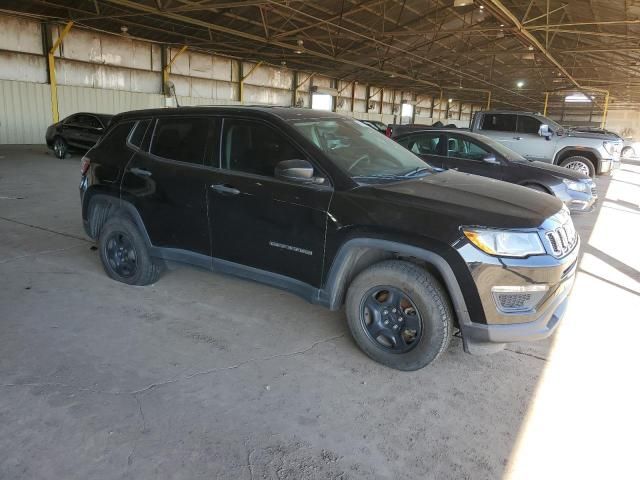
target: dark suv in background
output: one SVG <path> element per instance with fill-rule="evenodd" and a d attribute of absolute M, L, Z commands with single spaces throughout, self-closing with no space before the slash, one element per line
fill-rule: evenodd
<path fill-rule="evenodd" d="M 335 113 L 277 107 L 190 107 L 129 112 L 116 116 L 104 138 L 83 158 L 80 188 L 84 224 L 87 234 L 98 241 L 99 253 L 106 273 L 115 280 L 139 286 L 157 281 L 165 260 L 179 261 L 273 285 L 335 310 L 345 305 L 349 329 L 360 348 L 373 359 L 396 369 L 413 370 L 425 366 L 446 350 L 455 327 L 461 331 L 465 350 L 474 353 L 493 351 L 508 342 L 540 339 L 551 334 L 565 311 L 576 267 L 580 241 L 565 207 L 556 198 L 522 187 L 459 172 L 434 170 L 408 150 L 370 128 Z"/>

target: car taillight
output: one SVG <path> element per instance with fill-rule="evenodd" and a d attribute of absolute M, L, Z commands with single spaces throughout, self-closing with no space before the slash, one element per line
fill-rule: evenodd
<path fill-rule="evenodd" d="M 84 156 L 81 161 L 81 176 L 85 176 L 87 173 L 89 169 L 90 165 L 90 158 Z"/>
<path fill-rule="evenodd" d="M 393 130 L 391 126 L 387 126 L 385 133 L 386 136 L 390 138 L 391 138 L 392 133 L 392 129 Z"/>

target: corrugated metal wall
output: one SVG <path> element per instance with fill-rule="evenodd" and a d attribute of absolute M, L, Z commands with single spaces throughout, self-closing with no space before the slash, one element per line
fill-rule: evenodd
<path fill-rule="evenodd" d="M 46 129 L 52 122 L 52 117 L 49 85 L 29 82 L 0 80 L 0 144 L 25 144 L 44 143 L 44 137 Z"/>
<path fill-rule="evenodd" d="M 60 118 L 63 118 L 71 114 L 81 111 L 105 113 L 115 114 L 130 110 L 149 108 L 163 107 L 165 96 L 161 94 L 143 93 L 109 89 L 103 89 L 62 85 L 58 87 L 58 99 Z"/>

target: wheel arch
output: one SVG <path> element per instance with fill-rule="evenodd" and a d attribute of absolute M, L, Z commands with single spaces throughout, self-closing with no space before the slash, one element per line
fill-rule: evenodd
<path fill-rule="evenodd" d="M 323 292 L 327 306 L 333 310 L 337 310 L 343 305 L 348 287 L 352 280 L 362 271 L 369 266 L 384 260 L 394 258 L 411 261 L 425 267 L 439 279 L 451 299 L 458 325 L 462 326 L 471 322 L 466 302 L 459 282 L 449 262 L 438 252 L 400 242 L 373 238 L 356 238 L 348 241 L 340 247 L 325 281 Z"/>
<path fill-rule="evenodd" d="M 83 203 L 84 207 L 83 216 L 86 220 L 89 237 L 97 239 L 103 226 L 108 219 L 116 215 L 121 215 L 131 219 L 139 230 L 148 246 L 153 246 L 143 221 L 138 211 L 134 205 L 129 202 L 105 193 L 88 191 L 87 194 L 91 196 Z"/>
<path fill-rule="evenodd" d="M 599 171 L 600 165 L 600 161 L 601 157 L 597 150 L 588 147 L 570 146 L 563 148 L 557 152 L 553 163 L 558 165 L 564 160 L 570 157 L 575 156 L 582 156 L 592 161 L 593 164 L 596 171 Z"/>

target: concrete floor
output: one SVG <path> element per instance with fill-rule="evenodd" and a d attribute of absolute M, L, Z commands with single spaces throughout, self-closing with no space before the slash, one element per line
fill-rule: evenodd
<path fill-rule="evenodd" d="M 620 329 L 634 337 L 640 306 L 638 235 L 624 250 L 616 240 L 640 223 L 640 162 L 629 162 L 611 179 L 598 179 L 602 200 L 597 213 L 575 217 L 586 251 L 568 316 L 554 339 L 529 345 L 513 345 L 506 351 L 489 356 L 466 356 L 458 338 L 436 364 L 417 372 L 403 373 L 384 368 L 362 355 L 347 333 L 343 312 L 333 313 L 268 287 L 176 264 L 152 287 L 130 287 L 108 279 L 81 227 L 78 196 L 79 156 L 59 161 L 39 147 L 0 147 L 0 479 L 241 479 L 374 478 L 401 479 L 564 478 L 544 470 L 576 472 L 576 464 L 585 463 L 584 448 L 572 457 L 570 444 L 590 434 L 581 432 L 585 422 L 608 433 L 611 423 L 599 420 L 603 405 L 588 401 L 616 401 L 614 412 L 636 398 L 622 395 L 617 377 L 637 378 L 637 373 L 624 371 L 637 362 L 601 345 L 633 349 L 634 338 L 620 338 Z M 596 396 L 593 381 L 604 382 L 616 397 Z M 607 445 L 615 445 L 626 425 L 616 423 Z M 618 316 L 600 311 L 609 303 L 623 309 Z M 555 354 L 559 343 L 574 348 L 566 351 Z M 565 375 L 552 375 L 554 362 Z M 589 363 L 588 376 L 577 361 Z M 573 395 L 580 395 L 580 409 L 575 406 Z"/>

